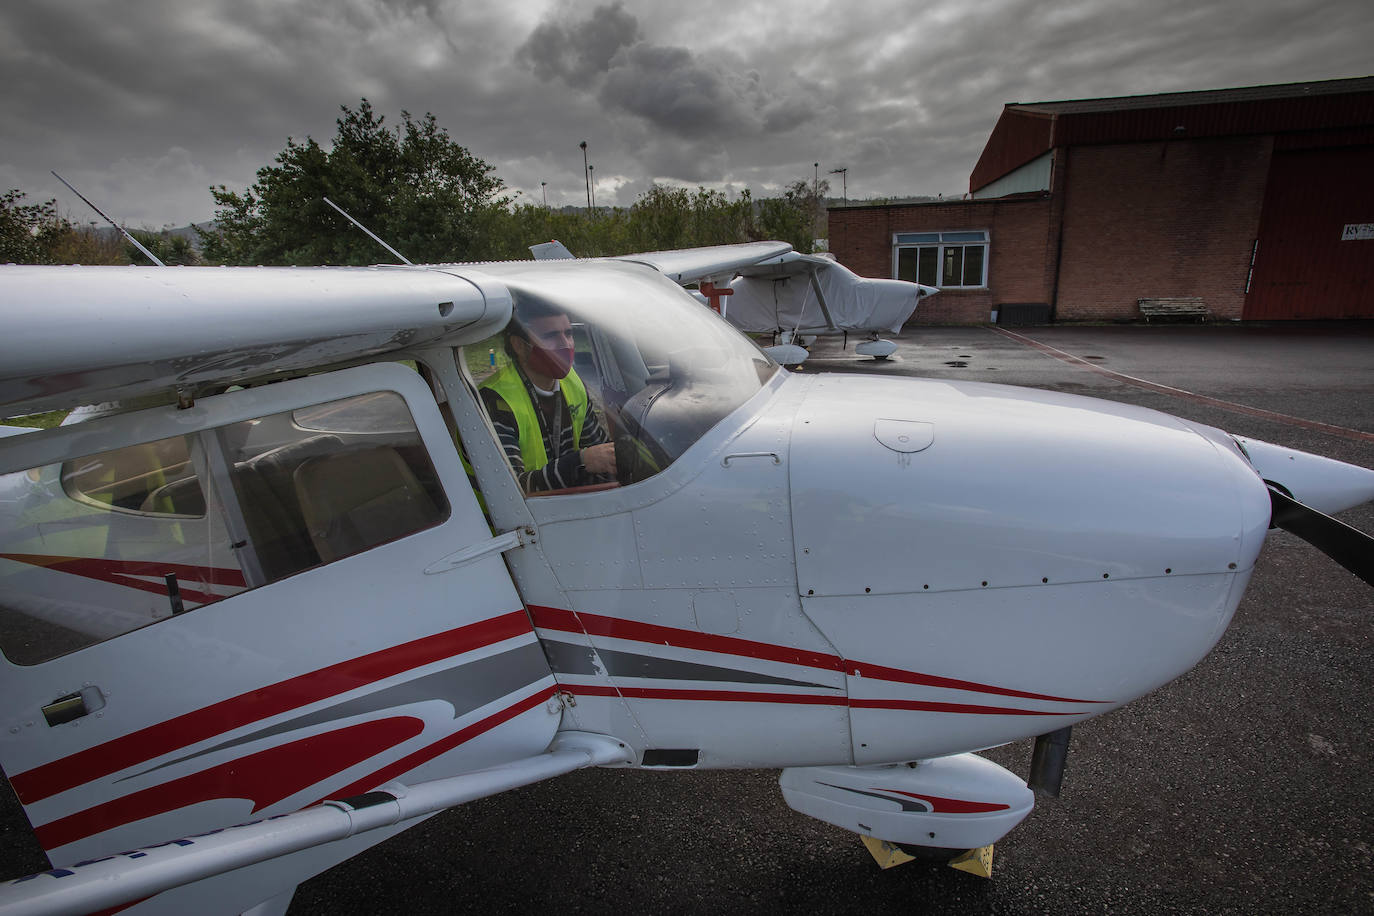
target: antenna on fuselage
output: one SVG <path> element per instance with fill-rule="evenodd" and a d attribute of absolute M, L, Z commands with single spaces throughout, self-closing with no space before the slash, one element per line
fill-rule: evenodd
<path fill-rule="evenodd" d="M 327 197 L 323 197 L 323 201 L 342 215 L 358 228 L 396 257 L 406 265 L 413 266 L 411 261 L 406 258 L 350 215 Z"/>
<path fill-rule="evenodd" d="M 86 204 L 109 223 L 140 251 L 159 267 L 166 266 L 163 262 L 144 246 L 125 229 L 118 224 L 83 195 L 73 186 L 54 171 L 50 170 L 53 175 Z"/>

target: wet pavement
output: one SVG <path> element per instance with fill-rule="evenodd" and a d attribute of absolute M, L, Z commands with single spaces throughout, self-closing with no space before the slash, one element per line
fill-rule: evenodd
<path fill-rule="evenodd" d="M 791 812 L 780 798 L 776 771 L 689 772 L 587 771 L 476 802 L 443 814 L 301 886 L 290 913 L 558 911 L 893 913 L 1374 913 L 1374 591 L 1302 541 L 1278 531 L 1271 536 L 1233 623 L 1213 653 L 1178 680 L 1114 713 L 1075 726 L 1062 797 L 1041 801 L 1028 819 L 998 845 L 992 881 L 921 862 L 881 872 L 852 834 Z M 1374 327 L 1364 324 L 1278 328 L 1204 327 L 988 328 L 917 328 L 900 338 L 898 354 L 883 363 L 853 357 L 837 340 L 821 340 L 803 373 L 841 370 L 1029 385 L 1152 407 L 1249 436 L 1374 468 Z M 0 833 L 5 872 L 15 875 L 42 865 L 16 824 L 11 800 Z M 1029 764 L 1030 742 L 1019 742 L 985 754 L 1024 777 Z M 1374 533 L 1374 505 L 1340 517 Z"/>

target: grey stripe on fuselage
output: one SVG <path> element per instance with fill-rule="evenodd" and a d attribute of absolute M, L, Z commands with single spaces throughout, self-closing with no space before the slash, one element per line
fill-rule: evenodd
<path fill-rule="evenodd" d="M 612 677 L 741 683 L 829 689 L 836 689 L 826 685 L 771 676 L 754 672 L 606 649 L 597 650 L 595 656 L 591 648 L 545 638 L 542 643 L 550 667 L 558 674 L 591 675 L 608 675 Z M 598 670 L 595 659 L 598 655 L 606 668 L 605 672 Z"/>
<path fill-rule="evenodd" d="M 499 654 L 446 669 L 277 724 L 117 780 L 121 781 L 218 751 L 332 721 L 341 720 L 382 710 L 433 700 L 446 701 L 453 707 L 455 719 L 484 705 L 532 684 L 549 675 L 549 668 L 537 643 L 530 643 Z"/>

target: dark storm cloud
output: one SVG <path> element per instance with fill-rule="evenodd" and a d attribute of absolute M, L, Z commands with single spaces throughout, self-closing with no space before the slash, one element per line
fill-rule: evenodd
<path fill-rule="evenodd" d="M 585 20 L 575 21 L 563 16 L 553 15 L 540 22 L 517 52 L 516 60 L 544 81 L 561 80 L 574 87 L 584 88 L 609 69 L 611 61 L 620 50 L 640 40 L 637 18 L 625 11 L 622 3 L 597 6 Z"/>
<path fill-rule="evenodd" d="M 83 221 L 88 213 L 46 173 L 53 167 L 113 214 L 136 225 L 206 219 L 214 209 L 207 185 L 223 183 L 240 189 L 284 147 L 287 137 L 329 139 L 341 105 L 356 106 L 365 95 L 394 123 L 401 109 L 442 111 L 444 124 L 455 126 L 456 95 L 468 116 L 500 89 L 468 75 L 493 72 L 495 48 L 508 58 L 510 44 L 492 41 L 494 26 L 477 18 L 455 19 L 450 3 L 367 0 L 266 2 L 121 3 L 23 0 L 0 9 L 0 115 L 8 126 L 0 140 L 0 184 L 20 186 L 36 198 L 55 196 Z M 462 92 L 451 93 L 454 73 L 464 73 Z"/>
<path fill-rule="evenodd" d="M 659 129 L 686 139 L 718 132 L 745 133 L 789 131 L 812 117 L 814 107 L 805 100 L 768 88 L 760 71 L 749 68 L 731 54 L 715 54 L 709 59 L 684 47 L 653 44 L 641 38 L 638 20 L 620 3 L 596 7 L 585 19 L 577 19 L 564 12 L 553 13 L 540 22 L 517 52 L 516 60 L 543 81 L 561 82 L 574 89 L 593 91 L 605 111 L 639 118 Z"/>
<path fill-rule="evenodd" d="M 430 110 L 458 141 L 489 162 L 512 188 L 556 205 L 585 199 L 580 140 L 587 140 L 596 169 L 598 203 L 629 204 L 651 178 L 751 189 L 758 194 L 847 165 L 850 197 L 961 191 L 1005 102 L 1137 94 L 1367 75 L 1374 38 L 1374 14 L 1367 5 L 1340 0 L 1213 0 L 1050 2 L 1044 0 L 803 2 L 785 6 L 718 0 L 671 5 L 632 0 L 589 6 L 566 0 L 509 0 L 501 5 L 427 0 L 11 0 L 0 5 L 0 188 L 19 187 L 38 199 L 54 196 L 83 220 L 86 211 L 46 173 L 55 167 L 110 212 L 137 225 L 205 219 L 213 211 L 207 184 L 243 189 L 292 137 L 332 138 L 339 109 L 366 96 L 389 121 Z"/>
<path fill-rule="evenodd" d="M 623 52 L 616 59 L 598 96 L 607 109 L 622 111 L 645 119 L 659 128 L 687 138 L 707 133 L 748 134 L 764 131 L 780 133 L 794 129 L 814 117 L 814 101 L 769 90 L 759 72 L 752 70 L 741 72 L 714 61 L 708 61 L 686 49 L 641 43 Z"/>
<path fill-rule="evenodd" d="M 702 66 L 687 49 L 643 44 L 631 49 L 618 60 L 615 69 L 609 74 L 599 97 L 606 105 L 644 118 L 672 132 L 688 135 L 740 124 L 751 116 L 741 90 L 747 91 L 747 86 L 733 85 L 719 70 Z"/>

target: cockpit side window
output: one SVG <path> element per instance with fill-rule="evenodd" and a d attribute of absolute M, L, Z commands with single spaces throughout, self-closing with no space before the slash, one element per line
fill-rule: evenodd
<path fill-rule="evenodd" d="M 403 399 L 391 392 L 375 392 L 179 436 L 120 448 L 0 476 L 0 493 L 14 515 L 0 532 L 0 649 L 13 663 L 34 664 L 372 548 L 438 524 L 447 519 L 450 507 Z"/>
<path fill-rule="evenodd" d="M 503 332 L 462 352 L 504 451 L 526 496 L 542 496 L 627 485 L 651 477 L 670 465 L 712 427 L 755 393 L 779 368 L 753 344 L 665 278 L 634 266 L 600 264 L 593 269 L 568 264 L 567 269 L 502 276 L 513 298 L 513 320 Z M 608 270 L 619 274 L 607 283 Z"/>

